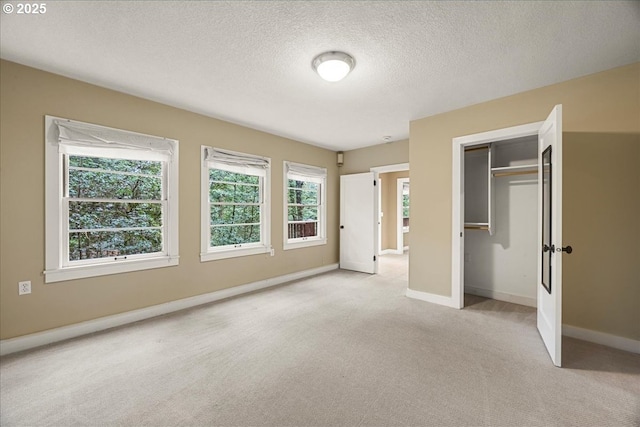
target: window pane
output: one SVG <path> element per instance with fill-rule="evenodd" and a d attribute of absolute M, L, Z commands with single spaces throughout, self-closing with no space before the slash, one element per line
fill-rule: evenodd
<path fill-rule="evenodd" d="M 299 206 L 295 207 L 288 207 L 288 221 L 316 221 L 318 218 L 318 207 L 304 207 Z"/>
<path fill-rule="evenodd" d="M 129 255 L 136 254 L 144 254 L 158 252 L 162 252 L 162 234 L 161 230 L 138 230 L 134 231 L 105 232 L 107 231 L 70 233 L 69 236 L 69 260 L 71 261 Z"/>
<path fill-rule="evenodd" d="M 105 228 L 136 227 L 157 227 L 162 226 L 162 207 L 160 203 L 113 203 L 91 202 L 69 202 L 69 230 Z"/>
<path fill-rule="evenodd" d="M 313 237 L 318 235 L 317 229 L 317 222 L 308 222 L 304 223 L 300 223 L 288 224 L 288 238 L 291 239 L 306 237 Z"/>
<path fill-rule="evenodd" d="M 260 227 L 259 223 L 254 225 L 232 226 L 215 226 L 211 227 L 210 236 L 210 247 L 250 243 L 260 242 Z"/>
<path fill-rule="evenodd" d="M 210 201 L 220 203 L 260 203 L 260 192 L 258 186 L 235 184 L 211 183 L 210 188 Z"/>
<path fill-rule="evenodd" d="M 156 161 L 150 161 L 128 160 L 93 157 L 73 156 L 69 156 L 69 165 L 77 167 L 101 169 L 112 171 L 116 171 L 159 176 L 162 174 L 162 162 Z"/>
<path fill-rule="evenodd" d="M 148 177 L 136 176 L 107 172 L 98 172 L 69 169 L 69 196 L 75 198 L 129 199 L 144 200 L 160 200 L 162 192 L 162 182 L 161 177 Z"/>
<path fill-rule="evenodd" d="M 320 184 L 314 182 L 295 180 L 289 179 L 288 182 L 288 186 L 291 188 L 296 188 L 310 191 L 314 191 L 317 192 Z"/>
<path fill-rule="evenodd" d="M 260 223 L 260 209 L 259 205 L 244 206 L 236 205 L 214 206 L 211 206 L 210 223 L 211 225 L 220 224 L 227 224 Z"/>
<path fill-rule="evenodd" d="M 319 204 L 318 194 L 319 195 L 320 184 L 311 182 L 295 180 L 288 180 L 289 189 L 288 194 L 288 204 Z"/>
<path fill-rule="evenodd" d="M 288 192 L 288 204 L 302 204 L 315 205 L 319 204 L 318 191 L 314 190 L 292 189 L 290 188 Z"/>
<path fill-rule="evenodd" d="M 214 181 L 218 181 L 240 183 L 245 183 L 257 185 L 259 184 L 259 177 L 254 175 L 250 175 L 231 172 L 226 171 L 218 169 L 209 169 L 209 176 L 210 182 Z"/>
<path fill-rule="evenodd" d="M 408 218 L 409 216 L 409 195 L 405 194 L 403 196 L 403 216 L 404 218 Z"/>

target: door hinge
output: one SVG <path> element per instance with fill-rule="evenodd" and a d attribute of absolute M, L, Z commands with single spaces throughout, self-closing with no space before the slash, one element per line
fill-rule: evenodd
<path fill-rule="evenodd" d="M 374 254 L 373 259 L 374 263 L 376 261 L 376 257 Z"/>
<path fill-rule="evenodd" d="M 376 180 L 374 178 L 373 182 L 373 185 L 376 186 L 377 184 L 376 185 Z"/>

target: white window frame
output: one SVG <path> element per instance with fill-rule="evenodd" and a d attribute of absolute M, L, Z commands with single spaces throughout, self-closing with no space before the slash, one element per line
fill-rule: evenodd
<path fill-rule="evenodd" d="M 327 208 L 326 203 L 327 169 L 288 161 L 284 161 L 283 180 L 283 221 L 283 249 L 288 250 L 321 245 L 327 244 L 326 231 Z M 318 236 L 289 239 L 288 232 L 288 195 L 289 187 L 288 183 L 289 179 L 295 179 L 320 183 L 320 204 L 318 207 Z M 293 173 L 290 169 L 294 169 Z"/>
<path fill-rule="evenodd" d="M 45 283 L 49 283 L 179 265 L 178 225 L 178 140 L 163 138 L 50 116 L 45 116 L 45 275 Z M 65 181 L 67 173 L 65 166 L 68 157 L 67 153 L 100 157 L 113 157 L 127 159 L 163 161 L 163 251 L 155 253 L 123 256 L 69 262 L 68 255 L 69 230 L 67 204 L 65 200 Z M 72 130 L 80 130 L 76 138 L 68 136 L 62 139 L 60 130 L 65 126 Z"/>
<path fill-rule="evenodd" d="M 201 249 L 200 258 L 201 262 L 262 254 L 271 252 L 271 239 L 270 230 L 271 214 L 271 162 L 269 158 L 205 146 L 201 146 Z M 260 242 L 214 247 L 210 247 L 210 212 L 209 189 L 209 170 L 212 168 L 224 170 L 231 172 L 261 176 L 261 186 L 260 190 L 262 202 L 260 212 L 260 232 L 261 238 Z M 245 165 L 236 165 L 217 161 L 211 158 L 213 151 L 243 158 L 252 158 L 259 162 L 265 162 L 269 165 L 263 169 L 261 174 L 258 169 Z"/>

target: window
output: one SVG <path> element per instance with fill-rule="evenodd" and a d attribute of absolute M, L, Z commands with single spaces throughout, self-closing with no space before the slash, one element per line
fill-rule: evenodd
<path fill-rule="evenodd" d="M 322 168 L 289 162 L 285 162 L 285 223 L 284 250 L 293 248 L 326 244 L 326 169 Z"/>
<path fill-rule="evenodd" d="M 270 160 L 262 157 L 202 146 L 202 172 L 201 179 L 202 199 L 201 226 L 202 230 L 201 243 L 201 261 L 205 261 L 270 252 L 269 207 L 269 198 Z"/>
<path fill-rule="evenodd" d="M 178 148 L 177 141 L 46 116 L 46 282 L 52 282 L 174 265 L 178 265 L 178 196 L 177 192 L 178 166 Z"/>

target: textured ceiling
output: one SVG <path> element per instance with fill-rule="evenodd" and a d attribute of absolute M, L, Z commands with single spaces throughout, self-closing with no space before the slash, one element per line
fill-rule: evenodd
<path fill-rule="evenodd" d="M 290 138 L 339 151 L 382 143 L 384 135 L 396 140 L 407 138 L 411 120 L 635 62 L 640 60 L 640 2 L 516 2 L 298 1 L 178 1 L 48 1 L 45 15 L 1 14 L 0 53 L 2 58 Z M 323 81 L 312 70 L 311 61 L 319 52 L 342 49 L 356 58 L 356 69 L 344 80 L 335 84 Z"/>

